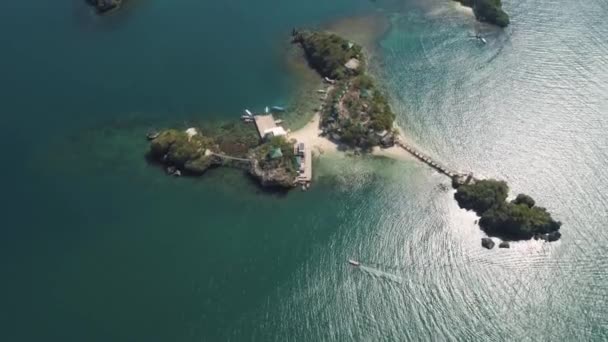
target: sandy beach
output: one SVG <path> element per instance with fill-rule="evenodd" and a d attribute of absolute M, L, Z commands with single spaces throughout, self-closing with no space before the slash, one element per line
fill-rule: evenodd
<path fill-rule="evenodd" d="M 321 136 L 320 121 L 320 114 L 316 113 L 310 121 L 302 128 L 288 134 L 288 139 L 294 139 L 305 144 L 313 149 L 313 153 L 320 154 L 328 152 L 338 152 L 338 145 L 326 138 Z"/>
<path fill-rule="evenodd" d="M 288 139 L 294 139 L 310 147 L 315 155 L 319 155 L 327 153 L 336 153 L 341 152 L 337 144 L 325 137 L 321 136 L 322 131 L 320 128 L 320 114 L 316 113 L 310 121 L 305 126 L 298 130 L 288 133 Z M 405 150 L 397 146 L 395 146 L 388 148 L 384 148 L 376 147 L 372 150 L 371 154 L 375 156 L 385 157 L 400 160 L 414 160 L 415 158 Z"/>

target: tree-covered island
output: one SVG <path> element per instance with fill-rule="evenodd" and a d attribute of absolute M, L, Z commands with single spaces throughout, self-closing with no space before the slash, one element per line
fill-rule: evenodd
<path fill-rule="evenodd" d="M 87 0 L 88 3 L 96 8 L 97 12 L 101 14 L 110 12 L 111 11 L 118 9 L 122 4 L 123 0 Z"/>
<path fill-rule="evenodd" d="M 150 135 L 150 148 L 148 154 L 149 159 L 164 166 L 168 174 L 199 176 L 204 174 L 208 169 L 221 166 L 226 166 L 244 169 L 264 187 L 289 188 L 296 186 L 297 168 L 293 142 L 289 142 L 283 137 L 275 137 L 261 142 L 253 135 L 231 124 L 226 124 L 221 131 L 190 128 L 185 131 L 170 129 Z"/>
<path fill-rule="evenodd" d="M 509 25 L 510 21 L 509 17 L 507 13 L 503 11 L 502 6 L 501 0 L 454 0 L 459 2 L 463 5 L 472 8 L 477 19 L 482 22 L 485 22 L 496 25 L 500 27 L 505 27 Z"/>
<path fill-rule="evenodd" d="M 334 86 L 329 88 L 326 101 L 321 110 L 321 127 L 324 134 L 334 141 L 352 147 L 368 149 L 378 145 L 389 146 L 394 142 L 393 124 L 395 116 L 386 98 L 370 76 L 365 73 L 365 57 L 361 46 L 332 33 L 320 31 L 294 30 L 292 36 L 292 41 L 301 46 L 309 65 Z"/>
<path fill-rule="evenodd" d="M 458 186 L 455 198 L 461 208 L 474 211 L 480 216 L 479 225 L 489 236 L 495 236 L 507 240 L 542 239 L 548 241 L 558 240 L 561 236 L 559 232 L 562 223 L 554 220 L 545 208 L 536 206 L 535 201 L 529 196 L 521 193 L 513 200 L 507 203 L 509 189 L 506 182 L 489 179 L 476 181 L 470 184 Z"/>

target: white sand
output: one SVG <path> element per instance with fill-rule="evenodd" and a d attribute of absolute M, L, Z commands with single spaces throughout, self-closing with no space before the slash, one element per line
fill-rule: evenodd
<path fill-rule="evenodd" d="M 318 112 L 307 125 L 300 129 L 289 133 L 288 135 L 288 139 L 294 139 L 305 144 L 308 148 L 312 148 L 313 153 L 317 154 L 332 153 L 338 152 L 338 145 L 321 135 L 322 131 L 320 128 L 320 115 Z M 411 160 L 415 159 L 409 152 L 397 146 L 394 146 L 390 148 L 385 148 L 375 147 L 372 152 L 372 155 L 385 157 L 400 160 Z"/>
<path fill-rule="evenodd" d="M 290 132 L 288 135 L 288 139 L 294 139 L 305 144 L 308 148 L 312 148 L 313 152 L 320 154 L 327 152 L 338 152 L 337 145 L 328 139 L 321 136 L 322 131 L 320 128 L 320 116 L 317 112 L 312 119 L 302 128 L 296 131 Z"/>
<path fill-rule="evenodd" d="M 452 2 L 451 6 L 458 12 L 471 16 L 474 16 L 473 8 L 467 7 L 456 1 L 452 1 Z"/>

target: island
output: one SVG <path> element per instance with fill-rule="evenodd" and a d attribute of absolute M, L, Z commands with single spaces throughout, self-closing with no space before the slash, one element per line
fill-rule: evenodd
<path fill-rule="evenodd" d="M 289 189 L 301 184 L 304 190 L 308 188 L 312 179 L 312 149 L 319 140 L 357 151 L 377 153 L 377 146 L 389 147 L 410 155 L 452 180 L 452 186 L 456 191 L 454 196 L 460 207 L 480 215 L 479 226 L 489 237 L 482 239 L 482 246 L 493 249 L 494 243 L 490 237 L 502 238 L 499 248 L 510 248 L 509 242 L 534 238 L 551 242 L 560 239 L 561 222 L 554 220 L 546 209 L 537 205 L 534 199 L 524 194 L 519 194 L 511 201 L 507 201 L 509 189 L 505 182 L 492 179 L 476 179 L 472 173 L 462 173 L 441 164 L 402 139 L 394 127 L 395 116 L 386 97 L 365 70 L 365 58 L 362 47 L 330 32 L 299 30 L 292 31 L 292 43 L 297 44 L 302 48 L 307 62 L 327 83 L 327 88 L 317 90 L 322 94 L 322 104 L 309 125 L 315 126 L 292 132 L 281 127 L 282 119 L 274 119 L 273 112 L 284 112 L 284 107 L 267 107 L 263 113 L 255 114 L 248 110 L 241 117 L 243 123 L 229 122 L 214 128 L 194 127 L 182 131 L 173 129 L 149 133 L 150 147 L 148 154 L 149 160 L 162 165 L 169 175 L 201 175 L 211 168 L 227 166 L 243 169 L 263 187 Z M 312 132 L 312 136 L 301 133 Z"/>
<path fill-rule="evenodd" d="M 203 175 L 206 171 L 214 167 L 225 166 L 244 169 L 264 187 L 289 189 L 295 187 L 298 183 L 298 148 L 283 136 L 271 137 L 255 145 L 249 145 L 235 142 L 227 143 L 211 135 L 203 135 L 200 129 L 194 128 L 189 128 L 184 131 L 170 129 L 149 134 L 150 146 L 147 156 L 150 161 L 163 165 L 167 173 L 174 176 L 188 175 L 193 176 Z M 221 147 L 232 145 L 232 155 L 228 155 Z M 242 145 L 235 149 L 238 144 Z"/>
<path fill-rule="evenodd" d="M 97 12 L 101 14 L 107 13 L 114 10 L 118 9 L 122 4 L 123 0 L 87 0 L 88 3 L 96 8 Z"/>
<path fill-rule="evenodd" d="M 321 126 L 323 134 L 333 141 L 347 147 L 356 148 L 366 151 L 376 146 L 391 147 L 394 143 L 396 133 L 393 126 L 395 116 L 385 95 L 375 84 L 374 80 L 366 73 L 365 66 L 366 60 L 361 46 L 330 32 L 301 30 L 294 29 L 292 33 L 292 42 L 301 46 L 310 67 L 317 71 L 331 85 L 326 92 L 326 101 L 320 111 L 321 117 Z"/>
<path fill-rule="evenodd" d="M 478 20 L 482 22 L 485 22 L 496 25 L 500 27 L 506 27 L 509 25 L 510 21 L 508 14 L 502 10 L 502 4 L 501 0 L 454 0 L 459 2 L 463 5 L 472 8 L 475 15 Z"/>
<path fill-rule="evenodd" d="M 474 181 L 468 184 L 459 185 L 455 194 L 455 198 L 461 208 L 474 211 L 480 216 L 479 223 L 480 227 L 488 236 L 497 237 L 509 241 L 525 240 L 533 238 L 551 242 L 558 240 L 561 236 L 560 232 L 561 222 L 554 220 L 545 208 L 537 206 L 533 198 L 524 194 L 519 194 L 510 202 L 506 201 L 508 196 L 509 188 L 505 182 L 492 179 Z"/>

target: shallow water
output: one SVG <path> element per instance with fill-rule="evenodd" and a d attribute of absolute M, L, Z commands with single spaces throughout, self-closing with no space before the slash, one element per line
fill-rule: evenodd
<path fill-rule="evenodd" d="M 1 139 L 9 166 L 0 170 L 6 181 L 0 244 L 1 298 L 0 335 L 6 341 L 157 341 L 532 340 L 608 340 L 608 276 L 606 272 L 608 179 L 603 171 L 608 163 L 607 117 L 608 95 L 607 25 L 598 14 L 608 10 L 604 1 L 503 1 L 514 23 L 504 32 L 476 23 L 470 16 L 441 1 L 330 1 L 286 2 L 277 0 L 220 2 L 139 0 L 117 15 L 98 19 L 80 1 L 11 3 L 0 25 L 4 52 L 1 112 L 7 128 Z M 536 241 L 514 243 L 510 250 L 481 250 L 474 215 L 458 209 L 451 192 L 440 189 L 448 180 L 417 162 L 326 155 L 317 160 L 312 191 L 283 194 L 266 194 L 238 171 L 216 169 L 200 179 L 170 178 L 144 161 L 146 129 L 167 125 L 184 126 L 191 120 L 238 117 L 243 107 L 258 108 L 288 99 L 299 82 L 287 69 L 280 49 L 293 26 L 318 26 L 332 20 L 374 11 L 387 16 L 392 24 L 374 52 L 373 71 L 384 81 L 407 137 L 425 151 L 452 167 L 507 180 L 513 191 L 529 193 L 563 222 L 563 240 L 549 245 Z M 469 36 L 480 31 L 489 41 L 484 47 Z M 345 262 L 349 259 L 361 260 L 365 268 L 356 270 Z"/>

